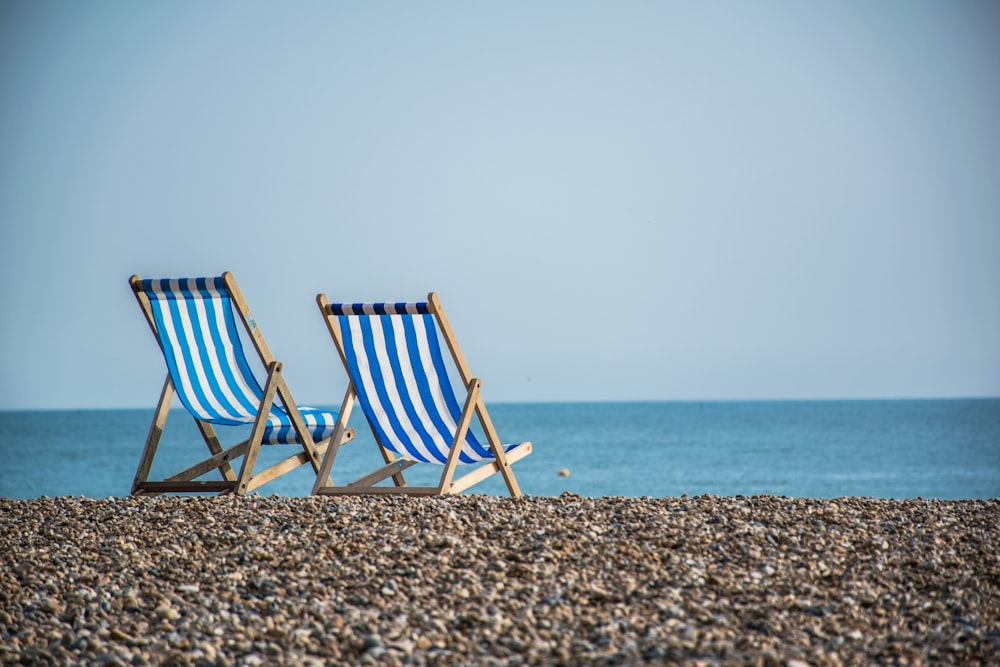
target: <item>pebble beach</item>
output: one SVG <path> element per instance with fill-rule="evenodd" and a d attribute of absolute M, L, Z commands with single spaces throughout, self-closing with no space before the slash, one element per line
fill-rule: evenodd
<path fill-rule="evenodd" d="M 515 499 L 473 495 L 443 498 L 295 498 L 259 497 L 49 498 L 0 501 L 0 664 L 206 665 L 528 665 L 653 664 L 728 665 L 1000 665 L 1000 500 L 951 501 L 753 497 L 593 498 L 566 495 Z"/>

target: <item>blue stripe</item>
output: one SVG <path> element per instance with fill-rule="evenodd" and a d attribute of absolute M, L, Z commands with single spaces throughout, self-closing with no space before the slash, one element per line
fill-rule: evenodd
<path fill-rule="evenodd" d="M 167 330 L 163 318 L 161 301 L 152 298 L 150 302 L 157 333 L 168 369 L 173 382 L 176 393 L 187 410 L 193 414 L 200 416 L 200 412 L 193 408 L 183 387 L 179 381 L 181 377 L 175 358 L 175 349 L 166 336 L 160 333 Z"/>
<path fill-rule="evenodd" d="M 195 410 L 181 382 L 182 376 L 179 369 L 176 358 L 178 350 L 166 336 L 167 327 L 164 321 L 163 312 L 164 307 L 169 308 L 171 301 L 157 298 L 156 294 L 169 294 L 169 282 L 165 279 L 143 280 L 143 290 L 150 296 L 150 304 L 156 326 L 157 334 L 176 392 L 182 403 L 189 412 L 200 417 L 205 415 L 200 410 Z"/>
<path fill-rule="evenodd" d="M 178 357 L 184 360 L 187 367 L 193 369 L 199 362 L 208 380 L 213 396 L 233 413 L 247 417 L 254 417 L 258 405 L 248 406 L 233 406 L 220 390 L 220 384 L 210 364 L 211 360 L 200 326 L 204 322 L 195 306 L 195 299 L 206 301 L 211 299 L 208 289 L 210 285 L 221 290 L 223 302 L 223 322 L 231 339 L 236 330 L 229 298 L 221 279 L 213 278 L 203 279 L 179 279 L 179 289 L 171 290 L 169 278 L 143 282 L 144 291 L 149 295 L 158 332 L 166 332 L 166 325 L 163 318 L 163 308 L 168 309 L 175 323 L 173 330 L 179 341 L 176 349 L 164 333 L 159 334 L 166 360 L 178 394 L 186 408 L 193 414 L 213 423 L 234 425 L 246 423 L 222 415 L 209 404 L 207 390 L 193 373 L 182 377 L 177 361 Z M 226 346 L 215 311 L 206 304 L 207 325 L 217 349 L 221 350 Z M 188 313 L 194 328 L 192 332 L 196 340 L 197 361 L 186 341 L 185 331 L 180 322 L 181 307 Z M 235 386 L 232 368 L 220 358 L 220 366 L 230 387 Z M 187 395 L 182 382 L 185 378 L 192 386 L 193 397 L 204 406 L 202 410 L 194 410 L 192 396 Z M 249 369 L 237 337 L 234 347 L 238 360 L 248 373 Z M 255 378 L 249 374 L 251 388 L 256 387 L 259 396 L 261 392 Z M 243 392 L 233 391 L 238 396 Z M 189 298 L 179 298 L 185 294 Z"/>
<path fill-rule="evenodd" d="M 342 315 L 338 317 L 348 370 L 358 395 L 358 400 L 378 440 L 388 449 L 419 461 L 445 463 L 456 433 L 446 425 L 445 416 L 438 410 L 429 378 L 419 351 L 419 338 L 424 337 L 446 410 L 455 424 L 461 419 L 461 407 L 452 388 L 437 331 L 436 321 L 431 314 L 418 315 L 405 315 L 394 317 L 379 315 L 385 335 L 385 344 L 389 367 L 383 369 L 376 354 L 376 345 L 369 315 Z M 400 397 L 403 409 L 414 429 L 433 458 L 429 458 L 418 449 L 404 428 L 389 399 L 389 387 L 394 388 Z M 492 459 L 492 452 L 480 443 L 470 428 L 464 441 L 470 452 L 460 451 L 459 462 L 466 463 Z M 446 444 L 443 450 L 433 442 L 431 435 L 418 415 L 421 407 L 427 412 L 435 429 Z M 371 396 L 361 380 L 360 355 L 365 357 L 371 371 L 367 376 L 373 388 Z M 406 387 L 403 370 L 406 363 L 413 371 L 418 393 L 412 395 Z M 401 325 L 406 349 L 397 348 L 394 333 Z M 361 340 L 357 341 L 351 331 L 351 317 L 357 317 Z M 387 431 L 378 420 L 378 414 L 384 414 L 388 423 Z M 418 333 L 416 317 L 422 317 L 423 331 Z M 366 308 L 373 309 L 377 304 L 367 304 Z M 356 303 L 349 308 L 359 308 L 363 306 Z"/>
<path fill-rule="evenodd" d="M 378 442 L 383 446 L 397 453 L 402 453 L 395 443 L 383 429 L 376 415 L 375 408 L 365 386 L 361 381 L 362 375 L 358 362 L 358 357 L 350 324 L 350 316 L 340 316 L 338 322 L 341 332 L 348 369 L 363 411 Z"/>
<path fill-rule="evenodd" d="M 197 279 L 184 283 L 184 292 L 190 294 L 197 293 L 197 297 L 181 300 L 176 299 L 169 302 L 180 308 L 182 303 L 191 321 L 195 338 L 199 364 L 208 384 L 201 384 L 195 373 L 189 374 L 189 381 L 198 386 L 199 401 L 207 400 L 210 395 L 227 412 L 245 419 L 236 419 L 226 416 L 208 404 L 202 403 L 215 423 L 241 424 L 256 414 L 258 405 L 247 405 L 248 401 L 239 397 L 241 393 L 236 387 L 233 370 L 224 358 L 218 358 L 223 377 L 218 377 L 211 366 L 213 357 L 209 352 L 202 328 L 206 328 L 220 351 L 227 347 L 236 333 L 230 300 L 226 291 L 220 292 L 221 310 L 221 319 L 212 306 L 213 297 L 209 293 L 207 279 Z M 239 403 L 235 404 L 225 396 L 223 382 L 230 391 L 235 394 Z M 238 362 L 246 363 L 237 338 L 235 348 Z M 203 317 L 198 311 L 198 301 L 202 302 L 205 312 Z"/>
<path fill-rule="evenodd" d="M 273 440 L 277 443 L 290 441 L 295 442 L 297 437 L 290 423 L 289 424 L 281 426 L 278 430 L 276 435 L 272 435 Z"/>
<path fill-rule="evenodd" d="M 235 328 L 228 327 L 227 320 L 233 319 L 230 299 L 225 291 L 221 291 L 221 299 L 223 323 L 220 325 L 211 303 L 213 299 L 206 280 L 199 278 L 199 290 L 206 314 L 209 334 L 217 351 L 222 352 L 231 338 Z M 230 413 L 250 417 L 254 416 L 257 406 L 247 406 L 245 399 L 241 399 L 242 392 L 238 390 L 232 367 L 220 356 L 219 363 L 225 384 L 240 403 L 235 404 L 224 395 L 220 381 L 211 370 L 211 358 L 205 349 L 203 366 L 212 383 L 218 402 L 226 407 Z M 194 318 L 197 314 L 193 301 L 189 301 L 191 314 Z M 237 348 L 237 357 L 242 356 L 242 350 Z M 260 396 L 261 392 L 258 386 L 256 395 Z M 229 335 L 223 337 L 224 331 Z M 249 384 L 254 387 L 256 382 Z"/>
<path fill-rule="evenodd" d="M 331 436 L 335 427 L 336 413 L 317 409 L 300 407 L 300 412 L 315 443 L 319 442 Z M 286 411 L 276 405 L 272 413 L 282 421 L 277 425 L 268 424 L 264 433 L 264 440 L 271 444 L 295 444 L 301 442 L 291 424 L 291 420 Z M 316 426 L 309 426 L 307 417 L 312 416 L 317 420 Z"/>
<path fill-rule="evenodd" d="M 361 317 L 359 321 L 362 332 L 363 345 L 368 362 L 373 371 L 371 375 L 378 402 L 383 407 L 382 411 L 388 419 L 391 429 L 390 437 L 395 444 L 392 449 L 398 452 L 401 445 L 410 455 L 420 460 L 426 460 L 425 456 L 413 445 L 392 406 L 386 387 L 385 380 L 387 376 L 391 378 L 391 368 L 389 373 L 379 365 L 379 361 L 376 355 L 375 344 L 370 317 Z"/>
<path fill-rule="evenodd" d="M 409 420 L 427 450 L 441 463 L 445 463 L 447 459 L 446 452 L 441 452 L 430 433 L 426 429 L 416 410 L 413 399 L 407 388 L 400 358 L 400 352 L 397 348 L 394 335 L 386 336 L 388 354 L 397 392 L 400 396 L 401 402 Z M 395 332 L 394 322 L 398 322 L 404 329 L 404 341 L 407 337 L 405 333 L 407 323 L 411 322 L 412 318 L 408 316 L 381 316 L 381 320 L 384 330 L 388 329 L 390 334 Z M 407 349 L 413 354 L 416 350 L 407 345 Z M 407 362 L 413 365 L 411 359 L 407 358 Z M 418 380 L 418 388 L 422 384 Z"/>
<path fill-rule="evenodd" d="M 223 365 L 227 381 L 242 406 L 241 410 L 253 417 L 257 414 L 263 394 L 263 390 L 249 366 L 236 325 L 231 299 L 227 291 L 223 291 L 223 313 L 228 342 L 232 346 L 238 371 L 257 399 L 257 403 L 252 405 L 247 398 L 242 397 L 242 393 L 238 388 L 235 376 L 227 363 Z"/>
<path fill-rule="evenodd" d="M 211 368 L 211 359 L 203 330 L 205 324 L 209 331 L 217 330 L 219 325 L 212 313 L 206 313 L 207 321 L 197 312 L 197 299 L 191 298 L 182 300 L 175 300 L 170 303 L 177 303 L 178 308 L 183 308 L 186 312 L 191 323 L 191 329 L 195 339 L 195 349 L 191 351 L 192 357 L 205 376 L 204 382 L 200 380 L 195 372 L 189 373 L 189 380 L 193 383 L 198 383 L 202 394 L 206 400 L 213 399 L 227 412 L 237 414 L 241 413 L 224 397 L 219 380 Z M 203 403 L 206 410 L 211 410 L 215 418 L 222 419 L 226 418 L 218 409 Z M 192 281 L 194 289 L 201 289 L 204 285 L 203 281 Z M 199 286 L 196 282 L 202 282 Z"/>
<path fill-rule="evenodd" d="M 430 333 L 427 338 L 431 353 L 431 357 L 437 374 L 446 403 L 456 423 L 461 419 L 461 409 L 453 391 L 451 383 L 448 379 L 447 370 L 442 355 L 437 333 L 436 323 L 432 315 L 424 315 L 424 323 Z M 481 456 L 492 457 L 492 453 L 478 442 L 470 428 L 467 432 L 465 441 L 472 450 Z M 460 460 L 466 463 L 474 462 L 463 452 L 460 456 Z"/>
<path fill-rule="evenodd" d="M 405 317 L 404 330 L 409 356 L 407 360 L 413 371 L 419 391 L 421 402 L 430 416 L 435 427 L 449 449 L 454 437 L 452 430 L 448 427 L 433 398 L 431 390 L 431 384 L 419 354 L 418 335 L 415 324 L 416 316 Z M 434 346 L 427 342 L 432 355 L 434 354 Z M 448 450 L 438 453 L 446 459 Z M 434 335 L 434 329 L 429 329 L 430 333 Z M 425 341 L 428 337 L 423 337 Z"/>
<path fill-rule="evenodd" d="M 174 331 L 178 339 L 178 348 L 170 350 L 175 359 L 173 370 L 175 380 L 187 380 L 192 387 L 191 392 L 195 400 L 204 407 L 200 410 L 194 410 L 192 403 L 192 396 L 187 396 L 182 382 L 176 388 L 186 406 L 194 414 L 205 417 L 213 421 L 225 419 L 213 410 L 203 389 L 196 377 L 189 375 L 182 375 L 176 362 L 177 355 L 183 360 L 185 368 L 194 368 L 195 360 L 190 348 L 186 343 L 186 330 L 180 325 L 180 306 L 175 298 L 162 302 L 162 307 L 169 311 L 172 319 L 176 324 Z"/>

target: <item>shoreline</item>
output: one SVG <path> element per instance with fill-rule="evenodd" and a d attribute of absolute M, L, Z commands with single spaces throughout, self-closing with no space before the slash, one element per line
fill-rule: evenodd
<path fill-rule="evenodd" d="M 384 664 L 720 664 L 724 665 L 997 664 L 1000 655 L 1000 499 L 959 501 L 754 497 L 587 498 L 566 494 L 558 497 L 340 498 L 219 497 L 0 499 L 0 663 L 257 665 Z"/>

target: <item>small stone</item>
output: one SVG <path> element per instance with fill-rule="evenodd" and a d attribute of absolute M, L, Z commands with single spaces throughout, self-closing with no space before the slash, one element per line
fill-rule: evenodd
<path fill-rule="evenodd" d="M 166 620 L 175 620 L 181 617 L 178 611 L 172 607 L 167 605 L 159 605 L 154 609 L 154 613 L 158 618 Z"/>
<path fill-rule="evenodd" d="M 414 647 L 414 643 L 407 640 L 397 640 L 386 644 L 387 649 L 401 652 L 407 655 L 412 654 Z"/>
<path fill-rule="evenodd" d="M 44 611 L 50 614 L 56 614 L 61 613 L 62 607 L 59 602 L 52 598 L 44 598 L 40 604 L 40 608 Z"/>
<path fill-rule="evenodd" d="M 765 649 L 760 655 L 764 667 L 780 667 L 781 663 L 777 652 L 771 649 Z"/>
<path fill-rule="evenodd" d="M 118 628 L 112 628 L 109 632 L 109 636 L 112 640 L 116 641 L 125 642 L 135 642 L 134 638 L 129 635 Z"/>

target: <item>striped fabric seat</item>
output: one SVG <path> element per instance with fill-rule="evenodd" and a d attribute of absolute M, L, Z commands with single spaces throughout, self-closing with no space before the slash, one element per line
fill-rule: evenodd
<path fill-rule="evenodd" d="M 451 449 L 462 410 L 449 379 L 433 315 L 427 303 L 378 303 L 374 304 L 330 304 L 330 314 L 335 316 L 343 342 L 346 363 L 362 410 L 383 446 L 408 460 L 444 464 Z M 458 463 L 469 464 L 495 459 L 489 447 L 479 442 L 470 429 L 465 436 L 458 458 Z M 504 444 L 504 450 L 508 451 L 517 445 Z"/>
<path fill-rule="evenodd" d="M 141 292 L 148 297 L 158 337 L 174 387 L 187 410 L 199 420 L 218 425 L 253 424 L 264 394 L 247 361 L 239 335 L 229 292 L 222 277 L 184 279 L 146 279 L 141 281 Z M 294 444 L 299 442 L 287 412 L 280 405 L 272 405 L 262 440 L 262 444 Z M 301 413 L 315 442 L 329 438 L 334 429 L 336 414 L 331 412 L 301 407 Z"/>

